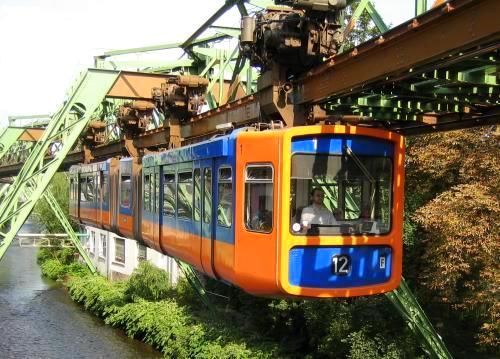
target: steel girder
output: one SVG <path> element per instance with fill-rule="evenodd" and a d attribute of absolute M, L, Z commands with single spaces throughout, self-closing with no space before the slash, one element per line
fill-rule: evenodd
<path fill-rule="evenodd" d="M 52 119 L 45 131 L 43 136 L 35 145 L 19 173 L 12 184 L 5 192 L 0 205 L 0 239 L 0 260 L 17 233 L 32 210 L 37 200 L 43 195 L 50 181 L 88 123 L 91 116 L 97 108 L 115 81 L 119 73 L 114 71 L 88 70 L 74 88 L 73 93 L 60 110 Z M 60 149 L 48 163 L 44 161 L 45 153 L 55 138 L 60 139 Z M 31 197 L 22 199 L 22 193 L 29 192 Z"/>

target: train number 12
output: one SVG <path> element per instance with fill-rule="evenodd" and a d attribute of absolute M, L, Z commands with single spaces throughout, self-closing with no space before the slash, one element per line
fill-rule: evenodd
<path fill-rule="evenodd" d="M 350 271 L 351 267 L 351 260 L 349 256 L 347 255 L 336 255 L 332 257 L 332 271 L 334 275 L 348 275 Z"/>

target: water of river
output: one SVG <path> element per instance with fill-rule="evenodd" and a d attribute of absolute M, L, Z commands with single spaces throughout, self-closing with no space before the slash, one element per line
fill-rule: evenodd
<path fill-rule="evenodd" d="M 76 304 L 71 300 L 66 292 L 59 284 L 42 278 L 36 259 L 37 248 L 19 248 L 15 242 L 0 263 L 0 358 L 107 358 L 160 358 L 160 354 L 152 350 L 149 346 L 126 337 L 122 331 L 111 328 Z M 27 223 L 21 231 L 30 232 L 33 228 Z"/>

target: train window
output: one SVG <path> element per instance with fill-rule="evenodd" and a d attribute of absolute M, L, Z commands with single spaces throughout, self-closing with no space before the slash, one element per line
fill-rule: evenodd
<path fill-rule="evenodd" d="M 95 200 L 95 190 L 96 192 L 95 183 L 95 178 L 92 176 L 88 176 L 87 179 L 87 191 L 86 193 L 87 201 L 92 202 L 96 201 Z"/>
<path fill-rule="evenodd" d="M 130 208 L 131 204 L 132 189 L 131 180 L 131 176 L 127 175 L 122 175 L 121 177 L 120 190 L 120 204 L 121 206 L 126 208 Z"/>
<path fill-rule="evenodd" d="M 272 232 L 273 222 L 273 168 L 269 165 L 250 165 L 246 167 L 245 190 L 245 225 L 248 230 L 267 233 Z"/>
<path fill-rule="evenodd" d="M 109 182 L 107 174 L 103 172 L 101 172 L 102 180 L 101 182 L 102 186 L 102 191 L 103 199 L 104 203 L 109 203 Z"/>
<path fill-rule="evenodd" d="M 205 223 L 211 223 L 212 217 L 212 170 L 209 168 L 204 168 L 204 189 L 203 194 L 204 198 L 204 202 L 203 219 Z"/>
<path fill-rule="evenodd" d="M 87 202 L 87 184 L 86 177 L 82 176 L 80 178 L 80 202 Z"/>
<path fill-rule="evenodd" d="M 144 176 L 144 180 L 143 199 L 143 210 L 149 212 L 150 210 L 150 176 L 151 175 L 147 174 L 145 175 Z"/>
<path fill-rule="evenodd" d="M 70 200 L 73 200 L 74 198 L 74 179 L 72 178 L 70 178 Z"/>
<path fill-rule="evenodd" d="M 152 213 L 156 212 L 155 211 L 155 196 L 156 190 L 155 192 L 156 184 L 155 177 L 154 173 L 151 173 L 150 178 L 150 192 L 149 199 L 150 203 L 149 208 Z"/>
<path fill-rule="evenodd" d="M 159 173 L 155 173 L 154 176 L 154 213 L 159 213 L 159 206 L 160 188 L 160 177 Z M 151 188 L 153 192 L 153 185 Z"/>
<path fill-rule="evenodd" d="M 297 154 L 292 157 L 291 190 L 291 210 L 290 214 L 291 230 L 294 234 L 328 235 L 343 234 L 384 234 L 390 230 L 391 189 L 392 177 L 392 162 L 390 158 L 384 157 L 363 156 L 353 155 L 352 151 L 343 155 L 309 154 Z"/>
<path fill-rule="evenodd" d="M 193 202 L 193 197 L 192 172 L 184 172 L 182 173 L 178 173 L 178 177 L 177 192 L 178 200 L 177 213 L 178 217 L 187 218 L 191 219 L 193 215 L 193 210 L 192 206 Z"/>
<path fill-rule="evenodd" d="M 196 221 L 200 221 L 201 215 L 201 179 L 200 168 L 199 170 L 198 168 L 194 170 L 194 186 L 193 190 L 194 194 L 194 220 Z"/>
<path fill-rule="evenodd" d="M 171 216 L 175 216 L 176 201 L 175 190 L 175 174 L 171 173 L 168 173 L 164 175 L 163 193 L 164 191 L 163 204 L 163 214 Z"/>
<path fill-rule="evenodd" d="M 99 203 L 99 202 L 101 199 L 101 194 L 102 196 L 101 189 L 101 178 L 99 174 L 96 174 L 95 179 L 96 194 L 95 198 L 95 202 Z"/>
<path fill-rule="evenodd" d="M 227 167 L 219 168 L 218 195 L 217 220 L 218 224 L 222 226 L 229 227 L 232 225 L 232 169 Z"/>

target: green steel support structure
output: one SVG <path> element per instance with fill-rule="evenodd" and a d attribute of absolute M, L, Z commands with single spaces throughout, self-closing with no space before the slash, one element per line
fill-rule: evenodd
<path fill-rule="evenodd" d="M 415 16 L 418 16 L 426 11 L 428 7 L 427 0 L 415 0 Z"/>
<path fill-rule="evenodd" d="M 386 293 L 387 298 L 389 299 L 407 323 L 409 327 L 422 344 L 425 352 L 433 359 L 449 359 L 453 358 L 446 346 L 419 304 L 417 299 L 411 291 L 403 277 L 398 288 L 392 292 Z"/>
<path fill-rule="evenodd" d="M 50 190 L 46 190 L 43 195 L 49 206 L 53 211 L 57 217 L 71 241 L 77 249 L 80 255 L 85 262 L 92 274 L 96 274 L 97 271 L 92 261 L 82 245 L 79 238 L 70 223 L 67 217 Z"/>
<path fill-rule="evenodd" d="M 24 131 L 24 128 L 6 127 L 0 136 L 0 159 L 5 155 L 18 139 Z"/>
<path fill-rule="evenodd" d="M 96 269 L 87 253 L 84 249 L 77 235 L 64 212 L 49 189 L 43 192 L 43 196 L 58 219 L 71 240 L 86 263 L 90 271 L 94 274 L 96 273 Z M 0 144 L 3 151 L 0 151 L 0 160 L 4 155 L 20 136 L 24 130 L 23 128 L 15 128 L 7 127 L 0 136 Z M 0 200 L 6 192 L 10 184 L 6 184 L 0 191 Z M 32 195 L 30 187 L 26 187 L 23 197 L 31 197 Z"/>
<path fill-rule="evenodd" d="M 190 284 L 197 292 L 203 304 L 209 309 L 213 309 L 213 306 L 204 288 L 204 287 L 195 271 L 191 266 L 185 263 L 178 259 L 175 260 L 179 268 L 182 272 Z"/>
<path fill-rule="evenodd" d="M 117 78 L 119 73 L 114 71 L 88 70 L 82 77 L 71 95 L 58 113 L 54 115 L 40 140 L 36 143 L 19 173 L 12 184 L 6 191 L 0 206 L 0 259 L 2 258 L 17 233 L 31 212 L 37 200 L 43 195 L 50 181 L 90 120 L 92 115 L 99 105 Z M 60 149 L 49 162 L 44 163 L 44 157 L 50 145 L 56 138 L 61 144 Z M 27 189 L 32 194 L 21 203 L 22 195 Z"/>

